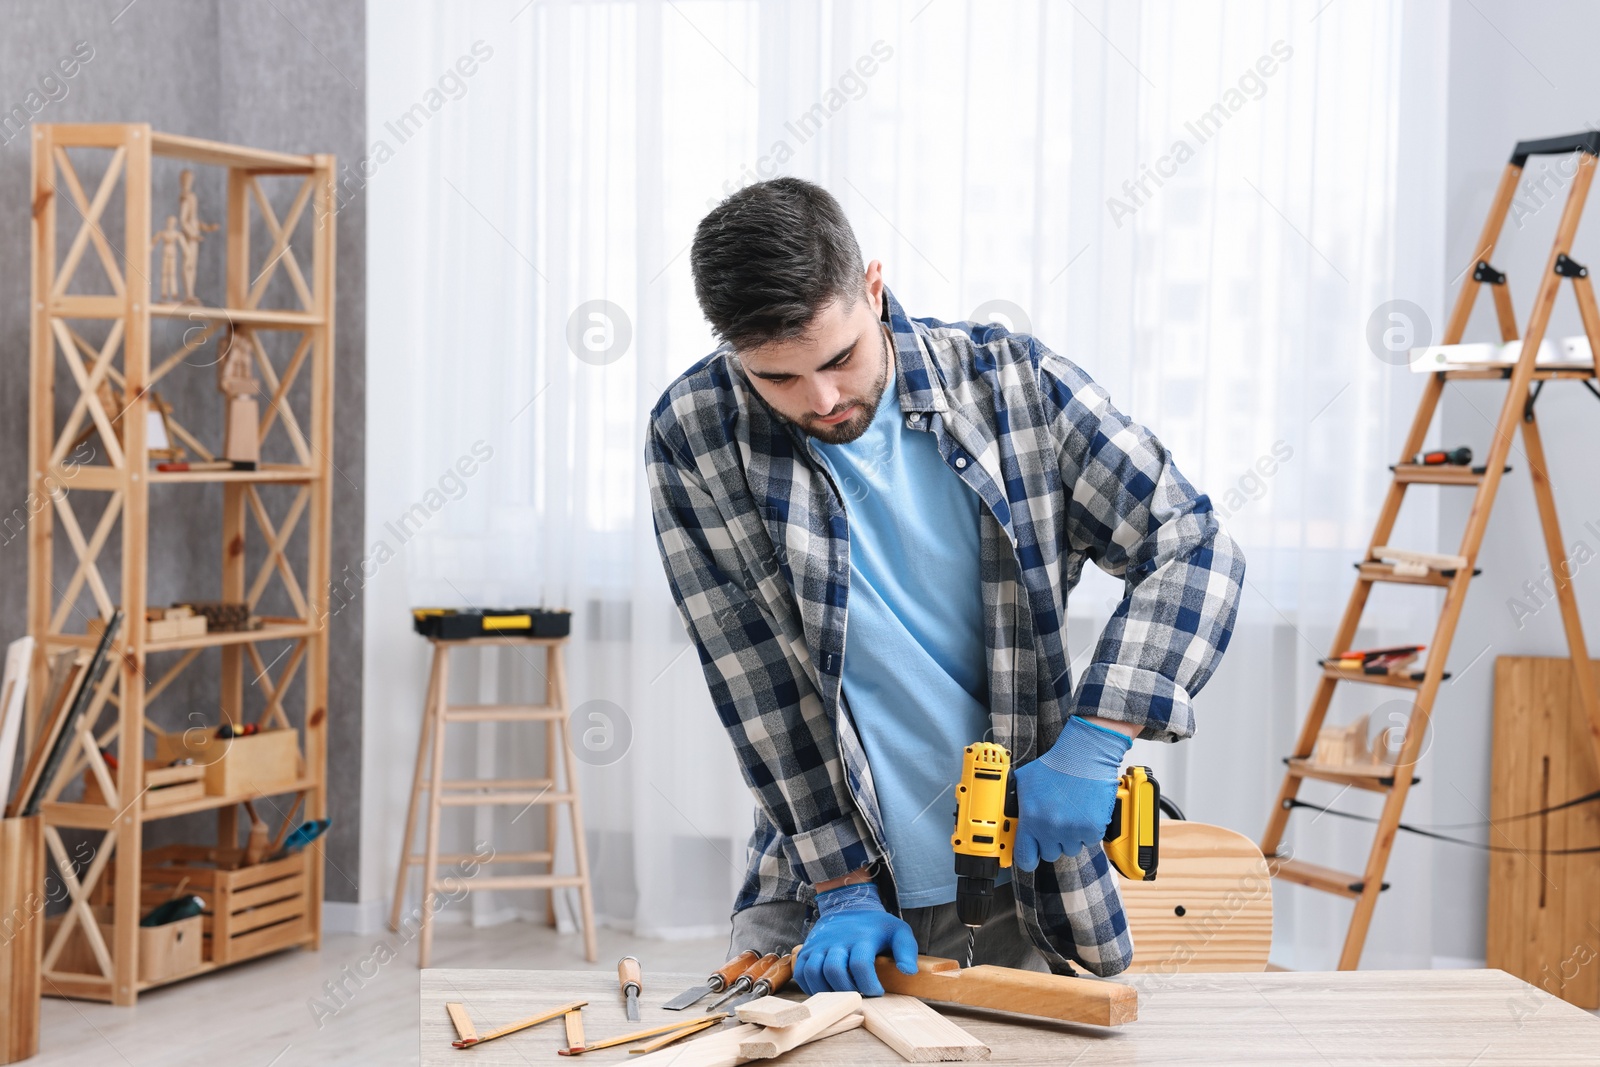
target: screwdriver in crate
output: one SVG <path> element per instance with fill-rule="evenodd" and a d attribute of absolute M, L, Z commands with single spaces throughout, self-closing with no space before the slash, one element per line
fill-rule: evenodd
<path fill-rule="evenodd" d="M 721 993 L 754 965 L 761 955 L 754 950 L 747 950 L 730 960 L 721 968 L 709 975 L 703 983 L 691 987 L 662 1006 L 667 1010 L 682 1010 L 696 1003 L 707 995 Z"/>
<path fill-rule="evenodd" d="M 619 987 L 625 998 L 626 1018 L 631 1021 L 640 1021 L 638 997 L 642 989 L 641 970 L 639 962 L 634 956 L 624 956 L 618 962 Z"/>

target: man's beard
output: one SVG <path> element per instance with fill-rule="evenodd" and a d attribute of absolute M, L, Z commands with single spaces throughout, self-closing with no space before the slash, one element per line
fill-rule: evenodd
<path fill-rule="evenodd" d="M 801 429 L 810 436 L 825 443 L 837 445 L 849 444 L 863 436 L 873 420 L 887 385 L 889 358 L 887 337 L 880 325 L 882 357 L 879 374 L 870 390 L 870 395 L 840 402 L 826 418 L 855 405 L 857 409 L 850 417 L 837 424 L 829 425 L 811 422 L 818 416 L 808 416 L 806 422 L 799 424 Z"/>

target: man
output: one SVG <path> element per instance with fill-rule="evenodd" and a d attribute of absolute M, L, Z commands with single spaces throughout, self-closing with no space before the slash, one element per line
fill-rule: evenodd
<path fill-rule="evenodd" d="M 783 177 L 738 191 L 700 221 L 690 254 L 699 305 L 724 344 L 673 382 L 653 410 L 645 449 L 657 537 L 670 584 L 757 806 L 745 883 L 735 903 L 733 947 L 771 951 L 805 940 L 794 970 L 800 988 L 882 994 L 873 959 L 884 954 L 910 974 L 917 952 L 964 958 L 969 937 L 954 915 L 953 791 L 966 745 L 989 737 L 1011 751 L 1020 796 L 1015 862 L 989 922 L 976 932 L 974 961 L 1070 973 L 1072 961 L 1101 976 L 1123 971 L 1134 951 L 1113 874 L 1100 843 L 1131 737 L 1176 741 L 1194 730 L 1190 699 L 1209 678 L 1230 636 L 1245 564 L 1238 548 L 1149 431 L 1125 418 L 1081 370 L 1034 339 L 993 325 L 909 318 L 884 284 L 880 261 L 865 265 L 840 205 L 822 188 Z M 1087 560 L 1125 579 L 1125 593 L 1075 689 L 1066 650 L 1066 599 Z"/>

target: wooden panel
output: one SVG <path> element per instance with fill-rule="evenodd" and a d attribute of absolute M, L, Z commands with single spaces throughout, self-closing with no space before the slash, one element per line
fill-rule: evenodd
<path fill-rule="evenodd" d="M 1159 866 L 1157 879 L 1149 882 L 1118 879 L 1135 947 L 1131 972 L 1212 972 L 1265 970 L 1272 939 L 1272 895 L 1269 869 L 1255 843 L 1238 832 L 1202 823 L 1162 820 L 1159 831 Z"/>
<path fill-rule="evenodd" d="M 1588 804 L 1531 819 L 1510 818 L 1600 789 L 1571 660 L 1566 658 L 1502 657 L 1496 660 L 1490 817 L 1498 824 L 1487 837 L 1490 843 L 1518 850 L 1490 854 L 1486 961 L 1582 1008 L 1600 1008 L 1600 854 L 1552 856 L 1551 851 L 1600 846 L 1600 807 Z"/>
<path fill-rule="evenodd" d="M 988 1061 L 991 1056 L 990 1048 L 954 1023 L 915 998 L 893 994 L 863 1001 L 862 1012 L 866 1029 L 894 1050 L 906 1061 L 914 1063 Z"/>
<path fill-rule="evenodd" d="M 44 837 L 41 817 L 0 819 L 0 917 L 4 918 L 6 935 L 0 945 L 0 1056 L 0 1063 L 13 1063 L 33 1056 L 38 1050 L 41 984 L 40 963 L 42 950 L 44 870 Z"/>

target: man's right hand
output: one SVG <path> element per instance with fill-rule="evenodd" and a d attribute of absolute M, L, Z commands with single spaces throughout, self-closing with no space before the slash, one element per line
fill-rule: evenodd
<path fill-rule="evenodd" d="M 808 995 L 826 991 L 856 991 L 873 998 L 885 993 L 876 975 L 875 962 L 878 955 L 891 955 L 901 973 L 914 974 L 917 970 L 918 947 L 915 936 L 906 921 L 888 914 L 873 883 L 855 883 L 817 893 L 816 901 L 820 914 L 800 950 L 793 972 L 794 982 Z"/>

